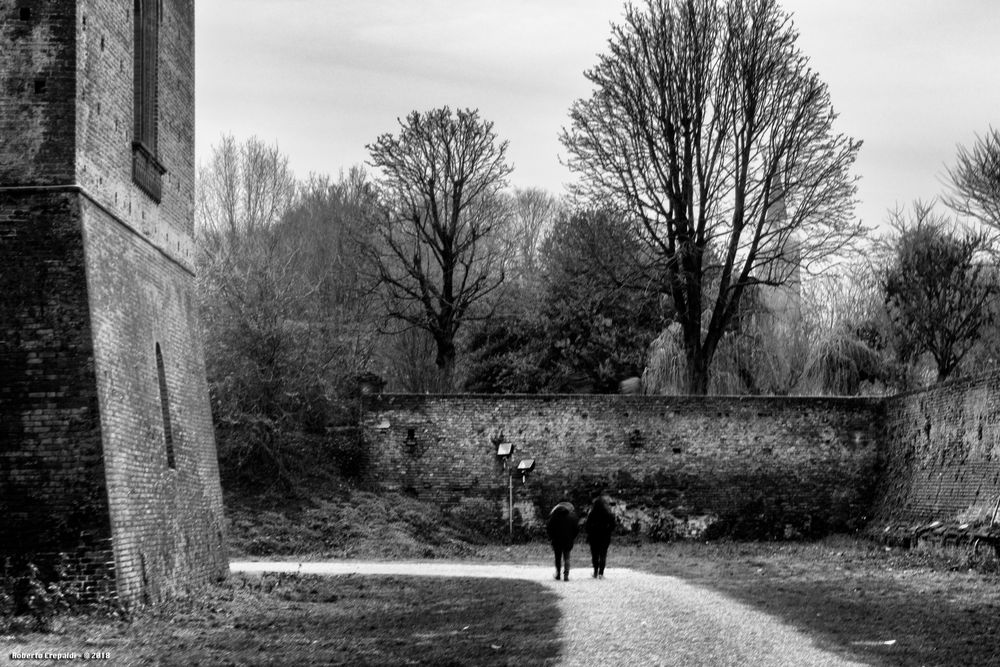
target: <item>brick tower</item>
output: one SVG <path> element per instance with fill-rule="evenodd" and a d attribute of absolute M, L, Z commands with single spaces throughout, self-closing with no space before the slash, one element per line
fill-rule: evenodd
<path fill-rule="evenodd" d="M 11 0 L 0 6 L 0 554 L 26 555 L 42 563 L 62 561 L 65 578 L 89 590 L 109 589 L 127 603 L 160 600 L 179 589 L 225 575 L 227 570 L 220 485 L 197 314 L 193 243 L 194 179 L 194 0 Z"/>

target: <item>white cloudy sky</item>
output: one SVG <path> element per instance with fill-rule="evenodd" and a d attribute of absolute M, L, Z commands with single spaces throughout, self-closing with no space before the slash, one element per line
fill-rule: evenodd
<path fill-rule="evenodd" d="M 614 0 L 205 0 L 197 3 L 197 151 L 201 162 L 223 132 L 242 138 L 254 134 L 281 147 L 300 177 L 312 172 L 333 173 L 367 159 L 364 146 L 381 133 L 396 130 L 398 116 L 443 105 L 477 108 L 510 143 L 514 186 L 541 186 L 558 193 L 571 176 L 558 159 L 564 153 L 557 139 L 572 101 L 591 90 L 582 74 L 604 50 L 611 22 L 619 22 L 624 3 Z M 881 224 L 888 209 L 917 198 L 928 200 L 941 193 L 944 167 L 952 161 L 957 143 L 968 144 L 1000 120 L 1000 1 L 980 0 L 784 0 L 800 31 L 800 46 L 830 88 L 842 131 L 865 141 L 855 172 L 861 176 L 858 214 L 867 225 Z"/>

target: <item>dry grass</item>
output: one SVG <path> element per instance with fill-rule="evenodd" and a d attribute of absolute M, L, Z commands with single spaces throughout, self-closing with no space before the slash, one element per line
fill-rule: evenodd
<path fill-rule="evenodd" d="M 5 650 L 0 661 L 10 659 L 12 652 L 108 653 L 108 665 L 470 665 L 543 665 L 553 663 L 561 648 L 555 630 L 559 617 L 554 594 L 537 583 L 475 579 L 436 579 L 416 577 L 313 577 L 265 575 L 254 577 L 233 577 L 226 585 L 213 587 L 199 597 L 179 600 L 137 616 L 131 623 L 110 623 L 94 617 L 64 618 L 54 633 L 0 637 Z"/>

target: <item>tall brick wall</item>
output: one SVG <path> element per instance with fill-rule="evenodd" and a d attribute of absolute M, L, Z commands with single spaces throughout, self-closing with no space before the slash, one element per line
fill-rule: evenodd
<path fill-rule="evenodd" d="M 877 400 L 823 398 L 596 396 L 447 396 L 385 395 L 366 399 L 363 432 L 369 447 L 373 472 L 383 488 L 407 491 L 450 507 L 471 496 L 500 502 L 507 497 L 506 478 L 496 456 L 494 440 L 500 433 L 517 447 L 513 459 L 536 458 L 537 468 L 517 491 L 526 519 L 536 521 L 564 495 L 581 504 L 604 487 L 624 506 L 680 519 L 709 514 L 729 524 L 726 528 L 740 532 L 737 523 L 757 520 L 769 534 L 810 534 L 857 528 L 867 519 L 878 462 L 882 409 Z"/>
<path fill-rule="evenodd" d="M 72 565 L 74 585 L 92 578 L 98 588 L 110 580 L 124 601 L 156 600 L 187 586 L 225 575 L 227 569 L 219 479 L 198 322 L 193 261 L 194 163 L 193 0 L 163 0 L 159 25 L 158 128 L 156 159 L 165 169 L 159 202 L 132 181 L 134 4 L 117 0 L 16 0 L 0 4 L 0 137 L 0 266 L 2 322 L 0 408 L 0 501 L 7 510 L 0 519 L 0 552 L 29 552 Z"/>
<path fill-rule="evenodd" d="M 173 260 L 193 271 L 194 263 L 193 229 L 194 211 L 194 111 L 193 2 L 189 0 L 164 1 L 160 35 L 159 88 L 159 128 L 158 157 L 167 171 L 162 178 L 163 197 L 160 203 L 155 202 L 132 183 L 132 146 L 133 124 L 132 3 L 118 0 L 85 0 L 79 3 L 80 19 L 77 32 L 79 58 L 76 114 L 78 129 L 75 156 L 78 182 L 94 201 Z"/>
<path fill-rule="evenodd" d="M 885 474 L 881 478 L 871 529 L 875 531 L 905 531 L 937 521 L 961 524 L 990 521 L 1000 499 L 1000 373 L 948 383 L 925 391 L 901 395 L 886 400 L 886 433 L 883 445 Z"/>
<path fill-rule="evenodd" d="M 0 132 L 0 186 L 64 184 L 73 180 L 76 115 L 72 104 L 66 103 L 74 98 L 76 81 L 73 65 L 76 57 L 76 41 L 74 37 L 77 23 L 76 5 L 65 0 L 11 0 L 0 4 Z"/>
<path fill-rule="evenodd" d="M 193 276 L 96 206 L 87 202 L 83 217 L 87 240 L 87 273 L 93 322 L 94 357 L 101 411 L 112 528 L 118 565 L 119 589 L 130 598 L 140 593 L 157 600 L 190 580 L 204 580 L 223 573 L 228 565 L 222 541 L 223 518 L 218 469 L 197 316 L 197 299 Z M 160 345 L 168 397 L 170 429 L 175 467 L 168 466 L 155 346 Z"/>
<path fill-rule="evenodd" d="M 7 553 L 75 548 L 80 542 L 91 542 L 109 538 L 109 521 L 87 296 L 84 251 L 77 197 L 70 194 L 0 193 L 0 544 Z"/>

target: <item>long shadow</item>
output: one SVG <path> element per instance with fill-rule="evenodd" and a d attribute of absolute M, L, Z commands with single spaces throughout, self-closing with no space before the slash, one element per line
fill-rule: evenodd
<path fill-rule="evenodd" d="M 867 576 L 844 573 L 831 574 L 831 580 L 784 578 L 757 572 L 745 572 L 742 576 L 707 579 L 676 573 L 692 583 L 724 593 L 782 620 L 817 640 L 820 646 L 851 658 L 877 665 L 918 666 L 1000 665 L 1000 602 L 978 602 L 976 598 L 941 589 L 919 590 L 896 581 L 891 573 Z"/>

